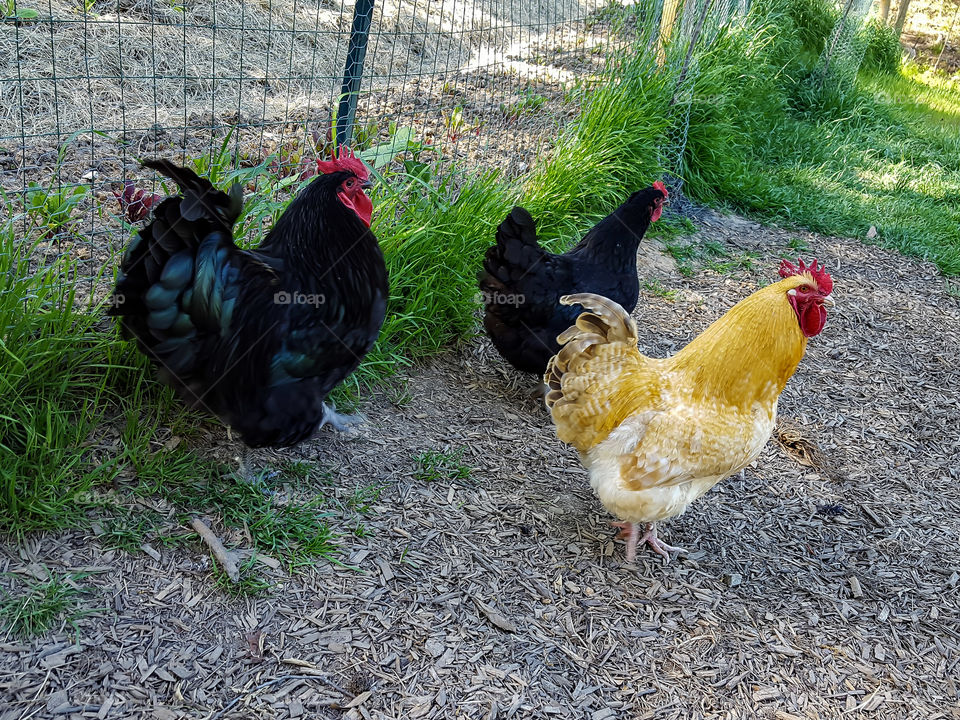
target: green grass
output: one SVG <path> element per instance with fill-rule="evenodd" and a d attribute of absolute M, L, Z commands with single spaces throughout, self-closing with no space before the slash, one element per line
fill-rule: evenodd
<path fill-rule="evenodd" d="M 314 564 L 319 558 L 337 562 L 337 533 L 331 525 L 332 509 L 323 488 L 330 483 L 326 474 L 311 463 L 285 461 L 278 464 L 278 474 L 251 484 L 239 479 L 224 466 L 195 452 L 179 447 L 171 451 L 151 452 L 145 448 L 130 452 L 132 476 L 118 479 L 118 493 L 100 491 L 87 495 L 85 506 L 96 517 L 98 541 L 104 546 L 135 552 L 145 543 L 168 546 L 190 544 L 202 553 L 207 551 L 189 525 L 191 519 L 198 516 L 212 519 L 212 527 L 227 547 L 249 548 L 255 555 L 241 569 L 241 582 L 235 586 L 214 563 L 211 567 L 216 581 L 232 594 L 251 594 L 269 587 L 270 583 L 257 572 L 256 555 L 267 555 L 279 561 L 289 571 Z M 344 503 L 359 515 L 375 500 L 369 487 L 357 492 L 358 504 Z M 163 514 L 154 507 L 164 507 Z"/>
<path fill-rule="evenodd" d="M 97 314 L 82 311 L 86 299 L 78 295 L 77 269 L 68 255 L 45 255 L 40 245 L 21 242 L 11 222 L 0 227 L 0 509 L 0 530 L 23 530 L 56 527 L 77 522 L 83 511 L 73 499 L 94 485 L 114 479 L 123 461 L 122 454 L 93 456 L 95 452 L 87 443 L 110 415 L 130 406 L 163 408 L 168 395 L 144 382 L 144 363 L 113 332 L 105 330 Z"/>
<path fill-rule="evenodd" d="M 509 103 L 501 103 L 499 107 L 500 112 L 509 120 L 514 120 L 524 114 L 534 113 L 547 102 L 546 96 L 536 93 L 533 89 L 529 87 L 518 93 L 518 99 Z"/>
<path fill-rule="evenodd" d="M 425 451 L 415 457 L 416 469 L 414 475 L 415 479 L 424 482 L 434 482 L 442 480 L 469 480 L 474 469 L 463 462 L 464 447 L 453 451 L 446 452 L 438 451 Z"/>
<path fill-rule="evenodd" d="M 717 241 L 702 242 L 690 241 L 688 242 L 665 242 L 665 251 L 675 259 L 679 273 L 685 277 L 692 277 L 698 269 L 705 268 L 721 274 L 734 274 L 754 270 L 757 254 L 750 252 L 733 252 Z M 657 283 L 647 283 L 648 289 L 653 292 L 663 294 Z"/>
<path fill-rule="evenodd" d="M 104 547 L 119 549 L 129 552 L 136 552 L 141 546 L 157 537 L 164 525 L 163 517 L 158 511 L 138 506 L 134 507 L 115 505 L 109 505 L 100 522 L 102 533 L 98 535 L 98 540 Z"/>
<path fill-rule="evenodd" d="M 677 300 L 680 294 L 678 290 L 668 288 L 658 279 L 651 281 L 647 281 L 643 283 L 643 289 L 657 297 L 661 297 L 672 303 Z"/>
<path fill-rule="evenodd" d="M 4 637 L 12 637 L 27 639 L 44 633 L 59 626 L 63 622 L 71 622 L 79 616 L 77 612 L 77 596 L 80 592 L 75 582 L 82 579 L 82 575 L 61 575 L 50 573 L 47 581 L 16 582 L 17 587 L 8 591 L 0 591 L 0 626 Z"/>
<path fill-rule="evenodd" d="M 243 531 L 249 538 L 255 551 L 274 556 L 290 569 L 313 563 L 317 557 L 333 558 L 335 550 L 335 535 L 328 522 L 331 514 L 326 508 L 327 500 L 320 490 L 306 481 L 310 475 L 280 477 L 269 485 L 261 480 L 254 484 L 241 481 L 221 465 L 192 451 L 178 449 L 171 452 L 145 454 L 145 458 L 136 464 L 136 483 L 125 490 L 139 496 L 162 498 L 173 507 L 180 524 L 187 524 L 191 515 L 203 513 L 217 518 L 224 527 Z M 275 484 L 283 482 L 304 491 L 295 493 L 296 497 L 279 501 L 273 494 Z M 309 499 L 296 499 L 308 495 Z"/>
<path fill-rule="evenodd" d="M 556 249 L 565 248 L 586 229 L 625 200 L 630 193 L 647 185 L 663 173 L 657 150 L 670 124 L 668 77 L 654 72 L 655 63 L 647 56 L 638 53 L 614 62 L 605 80 L 585 94 L 585 104 L 580 119 L 561 135 L 549 160 L 537 166 L 523 187 L 522 203 L 538 221 L 538 234 Z M 659 223 L 651 228 L 651 236 L 664 225 Z"/>
<path fill-rule="evenodd" d="M 353 380 L 354 384 L 374 380 L 393 373 L 398 368 L 435 353 L 471 332 L 475 323 L 476 274 L 484 251 L 493 236 L 496 227 L 512 206 L 511 194 L 495 174 L 468 175 L 450 173 L 439 178 L 433 186 L 411 175 L 399 175 L 381 184 L 374 199 L 378 212 L 373 228 L 384 252 L 391 281 L 387 317 L 375 348 Z"/>
<path fill-rule="evenodd" d="M 878 229 L 878 243 L 936 262 L 946 274 L 960 274 L 960 97 L 935 86 L 926 85 L 923 77 L 915 73 L 861 78 L 860 93 L 842 115 L 786 114 L 774 127 L 775 137 L 746 149 L 746 179 L 756 194 L 726 193 L 724 198 L 730 205 L 767 219 L 826 233 L 864 238 L 871 225 Z"/>
<path fill-rule="evenodd" d="M 376 484 L 369 484 L 362 486 L 357 486 L 351 495 L 346 498 L 343 505 L 361 514 L 367 514 L 373 505 L 379 500 L 383 487 Z"/>
<path fill-rule="evenodd" d="M 815 57 L 804 54 L 802 34 L 785 32 L 790 26 L 790 8 L 815 6 L 814 0 L 791 0 L 774 7 L 767 16 L 754 14 L 744 32 L 729 32 L 703 57 L 694 97 L 709 98 L 710 102 L 694 102 L 684 170 L 688 190 L 700 200 L 730 207 L 768 221 L 827 233 L 863 238 L 872 224 L 878 231 L 877 243 L 934 261 L 946 274 L 960 274 L 960 96 L 956 83 L 925 74 L 913 65 L 902 70 L 860 74 L 855 91 L 842 100 L 812 101 L 807 80 Z"/>

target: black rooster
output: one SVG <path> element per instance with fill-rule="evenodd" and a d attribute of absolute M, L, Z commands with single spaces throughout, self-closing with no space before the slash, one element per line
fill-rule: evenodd
<path fill-rule="evenodd" d="M 484 326 L 498 352 L 517 369 L 543 375 L 549 359 L 560 350 L 556 337 L 575 323 L 581 307 L 560 305 L 559 298 L 564 295 L 589 292 L 610 298 L 630 312 L 635 308 L 639 293 L 639 282 L 636 265 L 637 248 L 651 222 L 658 220 L 669 194 L 662 182 L 656 182 L 650 187 L 634 193 L 626 202 L 592 228 L 574 248 L 562 255 L 546 252 L 538 244 L 534 219 L 523 207 L 515 207 L 497 229 L 496 243 L 487 250 L 479 280 L 482 300 L 485 306 Z"/>
<path fill-rule="evenodd" d="M 135 337 L 141 350 L 153 361 L 161 377 L 189 405 L 207 410 L 239 433 L 246 446 L 240 470 L 250 479 L 249 448 L 291 446 L 309 437 L 324 423 L 342 429 L 358 418 L 338 414 L 324 401 L 333 388 L 354 371 L 377 338 L 384 319 L 389 288 L 383 253 L 369 227 L 373 205 L 364 190 L 370 186 L 363 162 L 341 147 L 340 156 L 317 163 L 320 174 L 291 203 L 256 250 L 239 249 L 233 239 L 233 226 L 242 209 L 242 187 L 236 183 L 226 195 L 192 172 L 162 159 L 144 164 L 179 183 L 182 195 L 165 199 L 155 210 L 153 219 L 125 249 L 109 314 L 118 316 L 125 335 Z"/>

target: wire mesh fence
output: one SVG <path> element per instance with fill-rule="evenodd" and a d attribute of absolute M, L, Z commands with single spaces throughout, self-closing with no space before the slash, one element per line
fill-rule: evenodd
<path fill-rule="evenodd" d="M 836 24 L 827 41 L 814 74 L 815 90 L 821 97 L 827 93 L 843 96 L 852 88 L 864 56 L 867 43 L 864 28 L 874 2 L 870 0 L 843 0 L 840 6 L 840 14 Z"/>
<path fill-rule="evenodd" d="M 543 154 L 578 107 L 567 100 L 571 89 L 600 76 L 607 61 L 625 52 L 661 53 L 668 37 L 674 51 L 660 61 L 678 64 L 674 111 L 682 119 L 688 111 L 698 62 L 692 48 L 710 40 L 729 19 L 746 11 L 749 0 L 656 0 L 640 4 L 602 0 L 358 0 L 259 0 L 12 0 L 0 28 L 0 183 L 8 199 L 4 213 L 27 211 L 25 222 L 46 223 L 41 251 L 72 254 L 88 278 L 99 278 L 129 234 L 114 196 L 120 182 L 149 180 L 138 161 L 155 155 L 197 162 L 201 171 L 226 156 L 233 166 L 294 165 L 331 145 L 339 118 L 341 134 L 350 123 L 354 144 L 364 147 L 399 136 L 412 139 L 426 161 L 439 161 L 464 168 L 496 168 L 507 176 L 523 174 Z M 685 141 L 685 122 L 664 148 L 664 167 L 678 168 Z M 343 87 L 356 90 L 355 124 L 341 93 Z M 370 27 L 365 49 L 356 46 L 357 22 Z M 355 84 L 343 83 L 350 50 Z"/>

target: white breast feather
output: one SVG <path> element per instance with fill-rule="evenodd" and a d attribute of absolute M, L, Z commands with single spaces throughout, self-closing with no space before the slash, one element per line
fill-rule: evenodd
<path fill-rule="evenodd" d="M 590 473 L 591 485 L 603 505 L 618 518 L 632 522 L 654 522 L 682 514 L 690 504 L 720 481 L 750 464 L 760 453 L 772 431 L 776 415 L 776 403 L 770 408 L 756 405 L 749 417 L 715 403 L 710 409 L 674 405 L 668 412 L 649 411 L 629 417 L 609 434 L 607 438 L 584 454 L 583 463 Z M 631 478 L 622 478 L 621 467 L 626 456 L 642 452 L 642 474 L 635 469 Z M 681 440 L 690 448 L 678 453 L 683 428 L 689 433 L 691 423 L 695 426 L 692 435 Z M 706 472 L 697 462 L 702 453 L 705 466 L 722 467 L 722 473 Z M 712 438 L 704 427 L 721 427 L 729 431 Z M 625 488 L 625 481 L 647 485 L 646 489 L 638 491 Z M 648 430 L 657 425 L 656 440 L 645 442 Z M 664 431 L 670 426 L 679 427 L 676 435 Z M 712 414 L 711 423 L 702 422 Z M 720 418 L 730 419 L 729 425 L 724 422 Z"/>

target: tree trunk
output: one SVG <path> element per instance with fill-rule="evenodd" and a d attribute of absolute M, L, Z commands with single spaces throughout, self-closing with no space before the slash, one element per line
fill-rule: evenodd
<path fill-rule="evenodd" d="M 880 0 L 879 6 L 880 22 L 884 25 L 888 24 L 891 0 Z"/>
<path fill-rule="evenodd" d="M 894 26 L 898 38 L 902 35 L 903 29 L 906 19 L 910 3 L 910 0 L 901 0 Z"/>

